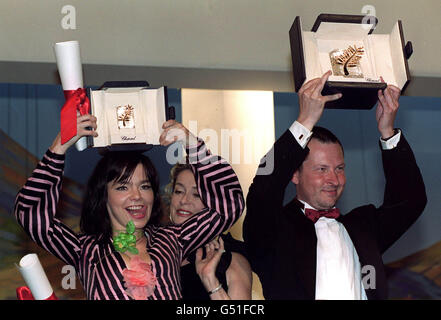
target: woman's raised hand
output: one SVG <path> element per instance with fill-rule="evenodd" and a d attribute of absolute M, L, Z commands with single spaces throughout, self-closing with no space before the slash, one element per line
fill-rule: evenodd
<path fill-rule="evenodd" d="M 51 151 L 57 154 L 65 154 L 68 149 L 78 141 L 81 137 L 86 136 L 90 136 L 97 137 L 98 133 L 95 131 L 97 127 L 96 121 L 97 121 L 96 117 L 90 114 L 85 114 L 77 117 L 77 135 L 72 138 L 64 144 L 61 144 L 61 137 L 60 133 L 57 135 L 50 148 Z M 92 128 L 92 130 L 88 129 Z"/>
<path fill-rule="evenodd" d="M 180 123 L 174 120 L 169 120 L 164 123 L 162 127 L 163 131 L 159 139 L 160 145 L 167 146 L 177 141 L 182 141 L 188 146 L 196 141 L 196 137 L 184 126 Z"/>

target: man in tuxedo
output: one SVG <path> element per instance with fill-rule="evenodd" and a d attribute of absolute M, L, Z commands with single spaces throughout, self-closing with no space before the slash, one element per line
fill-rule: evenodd
<path fill-rule="evenodd" d="M 247 212 L 244 223 L 243 235 L 249 251 L 249 258 L 253 269 L 260 278 L 265 299 L 387 299 L 387 284 L 382 255 L 413 224 L 423 211 L 427 200 L 423 181 L 412 151 L 401 130 L 394 128 L 394 120 L 398 110 L 400 90 L 390 84 L 383 92 L 379 91 L 376 118 L 380 135 L 380 145 L 386 182 L 383 204 L 377 208 L 372 204 L 358 207 L 343 216 L 335 206 L 344 189 L 346 179 L 343 147 L 337 138 L 329 130 L 315 126 L 322 115 L 325 103 L 340 98 L 340 94 L 322 96 L 321 92 L 330 74 L 326 72 L 322 77 L 306 82 L 299 91 L 299 116 L 292 126 L 276 142 L 265 158 L 274 160 L 274 171 L 270 174 L 261 174 L 265 164 L 260 165 L 247 196 Z M 296 198 L 283 207 L 284 190 L 290 181 L 296 185 Z"/>

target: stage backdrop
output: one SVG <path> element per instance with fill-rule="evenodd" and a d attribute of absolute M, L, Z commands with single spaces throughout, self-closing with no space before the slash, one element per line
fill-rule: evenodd
<path fill-rule="evenodd" d="M 15 299 L 15 287 L 25 284 L 14 265 L 24 255 L 31 252 L 37 252 L 58 296 L 64 299 L 84 299 L 80 282 L 76 282 L 77 289 L 65 290 L 61 288 L 63 263 L 35 246 L 18 226 L 12 212 L 15 195 L 48 147 L 59 130 L 59 112 L 64 100 L 61 87 L 54 85 L 44 85 L 0 84 L 0 145 L 2 150 L 0 158 L 0 280 L 3 285 L 0 291 L 0 299 Z M 441 146 L 439 140 L 441 133 L 441 99 L 426 97 L 402 97 L 396 124 L 401 128 L 412 146 L 423 175 L 428 195 L 428 203 L 423 215 L 416 223 L 384 256 L 388 266 L 391 298 L 426 299 L 441 298 L 441 235 L 439 231 L 441 227 L 441 202 L 439 198 L 441 191 L 441 176 L 439 172 L 441 160 Z M 347 187 L 339 205 L 343 212 L 356 206 L 368 203 L 381 204 L 384 185 L 375 119 L 375 110 L 361 111 L 326 110 L 319 124 L 329 128 L 337 134 L 345 148 L 345 159 L 347 163 Z M 67 224 L 78 230 L 78 218 L 84 185 L 99 157 L 95 150 L 77 151 L 71 148 L 67 155 L 63 192 L 59 213 Z M 274 138 L 278 138 L 295 119 L 298 113 L 298 102 L 296 93 L 274 93 L 274 118 L 269 117 L 267 121 L 274 121 Z M 167 183 L 170 166 L 165 160 L 165 148 L 158 147 L 148 153 L 160 173 L 162 187 Z M 169 89 L 169 104 L 176 106 L 178 120 L 182 119 L 181 110 L 181 90 Z M 287 200 L 294 195 L 294 187 L 287 188 Z"/>

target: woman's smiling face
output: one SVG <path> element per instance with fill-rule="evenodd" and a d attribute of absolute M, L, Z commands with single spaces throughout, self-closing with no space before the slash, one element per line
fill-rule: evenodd
<path fill-rule="evenodd" d="M 205 207 L 199 195 L 196 184 L 194 176 L 192 170 L 186 169 L 179 173 L 176 179 L 174 189 L 171 196 L 170 211 L 170 218 L 174 224 L 180 224 L 184 222 L 196 213 L 202 211 Z"/>
<path fill-rule="evenodd" d="M 121 230 L 125 230 L 127 223 L 132 219 L 136 228 L 140 229 L 144 228 L 150 218 L 154 201 L 154 194 L 150 182 L 146 176 L 143 165 L 140 162 L 135 169 L 131 177 L 125 182 L 118 182 L 117 179 L 109 182 L 107 185 L 107 192 L 108 196 L 107 201 L 107 207 L 113 232 Z"/>

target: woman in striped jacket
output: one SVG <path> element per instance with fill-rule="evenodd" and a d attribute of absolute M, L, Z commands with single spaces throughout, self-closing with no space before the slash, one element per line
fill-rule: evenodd
<path fill-rule="evenodd" d="M 68 264 L 74 266 L 86 293 L 88 299 L 126 300 L 131 299 L 181 299 L 180 270 L 181 262 L 192 252 L 232 226 L 244 209 L 244 199 L 238 179 L 230 165 L 220 157 L 211 155 L 202 140 L 198 140 L 181 124 L 171 120 L 164 123 L 160 141 L 161 145 L 168 145 L 177 140 L 184 141 L 200 196 L 205 206 L 200 212 L 179 226 L 159 226 L 156 222 L 160 212 L 159 180 L 154 167 L 148 158 L 138 153 L 128 152 L 110 152 L 101 159 L 89 180 L 83 204 L 81 219 L 81 234 L 76 234 L 56 217 L 56 209 L 61 188 L 66 150 L 82 136 L 96 136 L 96 118 L 91 115 L 78 116 L 77 135 L 62 146 L 59 134 L 16 197 L 15 214 L 18 222 L 36 243 Z M 128 251 L 118 250 L 117 238 L 126 229 L 130 233 L 125 236 L 133 238 L 133 247 Z M 95 130 L 86 130 L 88 126 Z"/>

